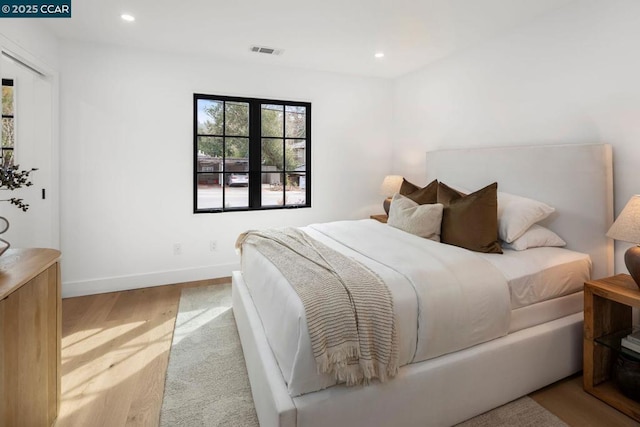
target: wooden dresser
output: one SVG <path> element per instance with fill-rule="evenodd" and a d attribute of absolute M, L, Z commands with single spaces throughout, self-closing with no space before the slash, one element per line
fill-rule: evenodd
<path fill-rule="evenodd" d="M 52 426 L 59 411 L 61 379 L 60 373 L 61 343 L 61 293 L 59 260 L 60 252 L 52 249 L 10 249 L 0 257 L 0 426 Z"/>

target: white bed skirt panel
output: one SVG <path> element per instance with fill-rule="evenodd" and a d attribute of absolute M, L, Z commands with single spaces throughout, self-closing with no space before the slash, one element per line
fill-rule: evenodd
<path fill-rule="evenodd" d="M 443 426 L 452 425 L 496 407 L 579 371 L 582 364 L 582 313 L 578 313 L 522 330 L 470 348 L 422 362 L 401 367 L 397 377 L 383 384 L 377 382 L 367 387 L 350 388 L 339 386 L 291 398 L 265 336 L 262 325 L 240 272 L 233 272 L 233 308 L 250 378 L 253 397 L 261 426 L 305 427 L 336 426 Z"/>
<path fill-rule="evenodd" d="M 232 298 L 233 312 L 239 335 L 250 380 L 252 394 L 261 427 L 274 426 L 292 427 L 296 426 L 296 409 L 289 395 L 281 373 L 263 330 L 260 318 L 252 302 L 251 297 L 239 271 L 234 271 L 232 275 Z"/>

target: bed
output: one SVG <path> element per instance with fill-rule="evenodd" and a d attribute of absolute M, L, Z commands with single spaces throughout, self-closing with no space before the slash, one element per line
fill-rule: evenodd
<path fill-rule="evenodd" d="M 501 270 L 510 289 L 507 296 L 497 290 L 496 299 L 508 298 L 507 311 L 496 325 L 477 324 L 497 337 L 490 340 L 485 338 L 459 349 L 447 341 L 440 351 L 411 349 L 406 340 L 401 346 L 402 367 L 392 380 L 353 387 L 334 385 L 332 378 L 318 374 L 310 361 L 299 319 L 300 313 L 286 309 L 295 298 L 276 268 L 249 247 L 245 248 L 242 271 L 233 273 L 233 309 L 242 344 L 260 426 L 399 425 L 453 425 L 581 370 L 582 324 L 581 282 L 590 275 L 595 278 L 610 275 L 613 269 L 613 248 L 605 233 L 613 218 L 611 148 L 607 145 L 594 144 L 429 151 L 426 159 L 427 181 L 436 178 L 461 188 L 478 188 L 492 181 L 499 182 L 500 190 L 544 201 L 557 209 L 542 224 L 561 235 L 567 243 L 567 249 L 543 248 L 523 251 L 526 255 L 506 250 L 504 255 L 486 255 L 486 262 Z M 363 262 L 375 265 L 375 248 L 383 242 L 402 240 L 402 232 L 370 220 L 349 223 L 319 224 L 304 229 L 311 235 Z M 405 306 L 400 312 L 400 321 L 426 331 L 409 313 L 415 312 L 408 297 Z M 356 229 L 372 237 L 361 249 L 352 232 Z M 406 244 L 426 245 L 425 251 L 442 244 L 419 242 L 410 235 Z M 377 274 L 387 275 L 390 282 L 401 279 L 392 267 Z M 571 264 L 579 272 L 569 282 L 563 266 Z M 398 285 L 393 298 L 402 301 L 409 288 Z M 514 269 L 513 265 L 530 265 L 530 270 Z M 489 300 L 483 310 L 494 309 Z M 484 295 L 477 294 L 472 297 L 483 301 Z M 279 309 L 270 312 L 269 305 Z M 484 319 L 481 312 L 475 320 Z M 563 286 L 552 286 L 563 281 Z"/>

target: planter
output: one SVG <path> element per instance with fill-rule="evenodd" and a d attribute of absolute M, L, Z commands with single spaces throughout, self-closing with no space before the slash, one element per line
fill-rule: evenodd
<path fill-rule="evenodd" d="M 614 380 L 624 395 L 636 401 L 640 401 L 640 361 L 634 359 L 621 353 L 620 352 L 614 364 L 613 376 Z"/>
<path fill-rule="evenodd" d="M 0 234 L 2 234 L 7 231 L 9 227 L 9 223 L 7 219 L 3 217 L 0 216 Z M 0 255 L 1 255 L 10 247 L 10 243 L 5 240 L 1 238 L 0 239 Z"/>

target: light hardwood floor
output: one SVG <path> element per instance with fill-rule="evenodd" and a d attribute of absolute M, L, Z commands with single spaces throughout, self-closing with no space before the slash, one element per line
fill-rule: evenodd
<path fill-rule="evenodd" d="M 158 426 L 169 352 L 181 290 L 188 287 L 227 283 L 228 279 L 216 280 L 65 299 L 62 306 L 62 403 L 56 426 Z M 640 426 L 637 422 L 582 391 L 582 377 L 578 375 L 564 380 L 531 394 L 532 398 L 572 426 L 595 427 Z"/>
<path fill-rule="evenodd" d="M 62 305 L 62 402 L 56 426 L 60 427 L 93 426 L 157 426 L 162 402 L 165 375 L 181 290 L 186 287 L 200 286 L 229 282 L 228 279 L 158 287 L 65 299 Z"/>

